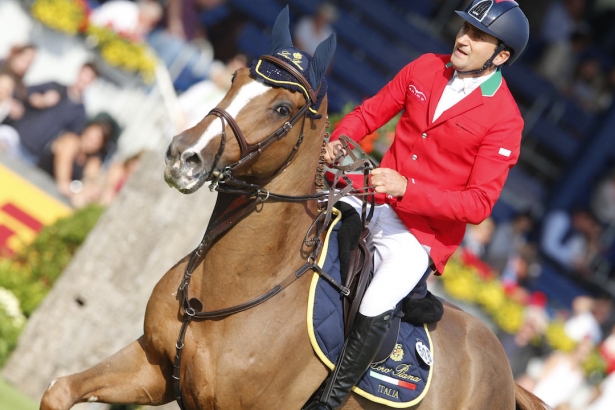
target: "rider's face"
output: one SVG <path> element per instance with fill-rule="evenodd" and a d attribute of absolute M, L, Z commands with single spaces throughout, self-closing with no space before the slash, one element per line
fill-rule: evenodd
<path fill-rule="evenodd" d="M 451 61 L 455 69 L 459 71 L 465 71 L 478 70 L 491 58 L 499 43 L 498 39 L 478 29 L 465 21 L 457 35 L 453 52 L 451 56 Z M 499 65 L 497 61 L 494 60 L 495 65 Z M 461 79 L 465 76 L 460 74 Z"/>

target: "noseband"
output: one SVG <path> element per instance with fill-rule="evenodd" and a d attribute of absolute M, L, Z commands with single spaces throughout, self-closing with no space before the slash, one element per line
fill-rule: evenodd
<path fill-rule="evenodd" d="M 261 57 L 262 60 L 272 63 L 293 75 L 306 91 L 305 96 L 306 102 L 291 118 L 275 131 L 260 142 L 250 145 L 247 141 L 237 122 L 225 109 L 217 107 L 212 109 L 207 115 L 214 115 L 220 119 L 222 128 L 220 145 L 208 175 L 215 178 L 212 189 L 222 180 L 236 186 L 243 186 L 248 185 L 232 177 L 233 172 L 249 161 L 257 157 L 274 143 L 286 136 L 299 119 L 303 118 L 301 132 L 296 145 L 291 152 L 286 160 L 273 175 L 279 174 L 290 162 L 299 148 L 304 136 L 303 129 L 307 113 L 310 106 L 315 100 L 315 92 L 303 74 L 288 63 L 273 56 L 266 55 Z M 228 123 L 240 147 L 240 156 L 239 160 L 225 167 L 221 173 L 216 174 L 216 167 L 224 151 L 226 143 L 226 127 Z"/>

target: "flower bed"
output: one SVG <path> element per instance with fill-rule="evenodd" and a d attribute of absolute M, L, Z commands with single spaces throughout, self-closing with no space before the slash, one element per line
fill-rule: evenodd
<path fill-rule="evenodd" d="M 90 23 L 89 18 L 90 11 L 86 2 L 82 0 L 34 0 L 29 7 L 32 17 L 51 29 L 56 30 L 71 36 L 80 36 L 84 38 L 87 45 L 96 49 L 104 61 L 111 66 L 132 73 L 138 73 L 145 82 L 149 83 L 153 81 L 155 68 L 158 60 L 145 41 L 127 38 L 107 28 L 96 26 Z"/>
<path fill-rule="evenodd" d="M 444 274 L 437 279 L 441 282 L 446 293 L 453 298 L 465 303 L 477 305 L 490 316 L 493 321 L 500 329 L 512 334 L 516 333 L 523 326 L 526 305 L 510 297 L 511 290 L 506 288 L 499 278 L 490 272 L 486 272 L 484 265 L 464 262 L 460 256 L 455 256 L 448 262 Z M 550 349 L 568 352 L 574 351 L 577 343 L 568 336 L 564 329 L 564 320 L 558 317 L 549 322 L 543 337 L 536 343 L 545 343 Z M 600 380 L 606 373 L 606 363 L 599 351 L 596 348 L 583 365 L 587 375 Z"/>
<path fill-rule="evenodd" d="M 26 318 L 30 316 L 52 287 L 102 213 L 103 207 L 91 205 L 80 210 L 68 217 L 60 219 L 54 224 L 44 228 L 33 243 L 23 249 L 11 259 L 0 259 L 0 368 L 16 345 L 18 337 L 26 322 Z"/>

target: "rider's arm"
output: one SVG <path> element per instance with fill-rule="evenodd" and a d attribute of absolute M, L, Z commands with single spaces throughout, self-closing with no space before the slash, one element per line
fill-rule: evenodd
<path fill-rule="evenodd" d="M 501 122 L 485 136 L 477 154 L 465 189 L 460 191 L 444 190 L 434 185 L 428 185 L 410 175 L 406 175 L 408 182 L 405 193 L 398 205 L 398 211 L 440 219 L 459 221 L 474 224 L 480 223 L 490 215 L 493 207 L 500 194 L 509 171 L 518 160 L 523 122 L 520 116 L 512 115 L 505 120 Z"/>
<path fill-rule="evenodd" d="M 339 138 L 340 135 L 346 135 L 356 141 L 362 140 L 365 136 L 370 134 L 385 124 L 404 108 L 407 89 L 407 85 L 414 69 L 416 62 L 412 62 L 406 66 L 386 85 L 374 96 L 366 100 L 345 116 L 332 133 L 330 140 L 333 141 Z"/>

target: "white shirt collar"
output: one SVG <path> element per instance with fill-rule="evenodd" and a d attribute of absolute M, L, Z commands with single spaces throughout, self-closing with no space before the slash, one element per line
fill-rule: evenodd
<path fill-rule="evenodd" d="M 458 93 L 462 93 L 468 95 L 495 74 L 496 70 L 491 73 L 487 75 L 476 77 L 460 78 L 456 69 L 448 83 L 448 86 L 453 90 Z"/>

